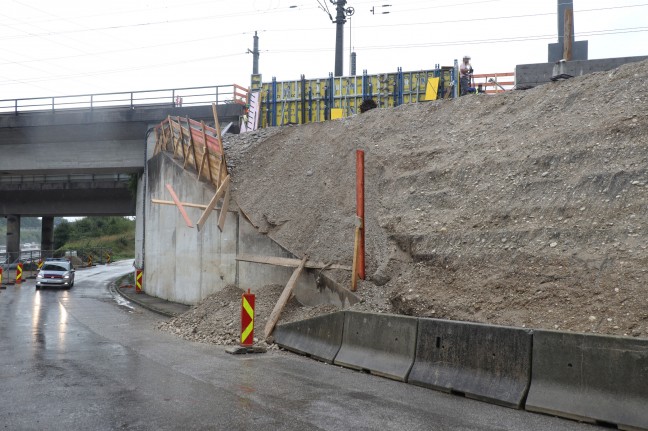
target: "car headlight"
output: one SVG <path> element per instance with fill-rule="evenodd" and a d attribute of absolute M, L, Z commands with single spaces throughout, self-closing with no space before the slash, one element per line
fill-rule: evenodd
<path fill-rule="evenodd" d="M 70 278 L 70 274 L 69 273 L 65 273 L 67 274 L 64 274 L 63 278 L 65 279 L 69 279 Z"/>
<path fill-rule="evenodd" d="M 39 279 L 45 278 L 43 276 L 43 274 L 39 273 L 38 273 L 36 278 Z"/>

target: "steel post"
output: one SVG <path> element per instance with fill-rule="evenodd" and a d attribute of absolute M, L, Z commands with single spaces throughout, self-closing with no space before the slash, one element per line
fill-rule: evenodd
<path fill-rule="evenodd" d="M 336 7 L 337 5 L 337 13 L 335 22 L 336 24 L 336 39 L 335 62 L 335 77 L 343 76 L 343 53 L 344 31 L 344 24 L 346 23 L 346 19 L 345 10 L 346 0 L 337 0 Z"/>

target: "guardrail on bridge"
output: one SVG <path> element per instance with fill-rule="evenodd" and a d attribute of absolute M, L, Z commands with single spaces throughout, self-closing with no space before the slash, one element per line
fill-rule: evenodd
<path fill-rule="evenodd" d="M 193 87 L 125 92 L 88 94 L 0 100 L 0 114 L 12 114 L 17 115 L 24 112 L 41 112 L 46 111 L 53 112 L 72 109 L 87 109 L 125 107 L 133 108 L 151 105 L 167 105 L 175 107 L 184 106 L 197 106 L 233 103 L 246 104 L 248 89 L 236 84 L 199 87 Z"/>

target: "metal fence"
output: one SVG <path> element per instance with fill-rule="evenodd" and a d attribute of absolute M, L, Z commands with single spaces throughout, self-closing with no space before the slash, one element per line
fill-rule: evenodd
<path fill-rule="evenodd" d="M 200 87 L 187 87 L 183 88 L 107 93 L 87 94 L 63 96 L 25 98 L 0 100 L 0 114 L 5 113 L 17 114 L 23 112 L 32 112 L 45 111 L 54 112 L 62 110 L 126 107 L 134 108 L 140 106 L 150 106 L 154 105 L 169 106 L 201 106 L 215 104 L 240 103 L 245 104 L 247 99 L 247 88 L 235 84 Z"/>

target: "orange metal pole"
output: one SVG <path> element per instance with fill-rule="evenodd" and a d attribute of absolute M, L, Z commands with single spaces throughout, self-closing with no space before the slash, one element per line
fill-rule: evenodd
<path fill-rule="evenodd" d="M 364 150 L 356 150 L 356 197 L 357 205 L 356 214 L 360 223 L 360 234 L 358 262 L 357 274 L 360 279 L 365 279 L 365 215 L 364 192 Z"/>

